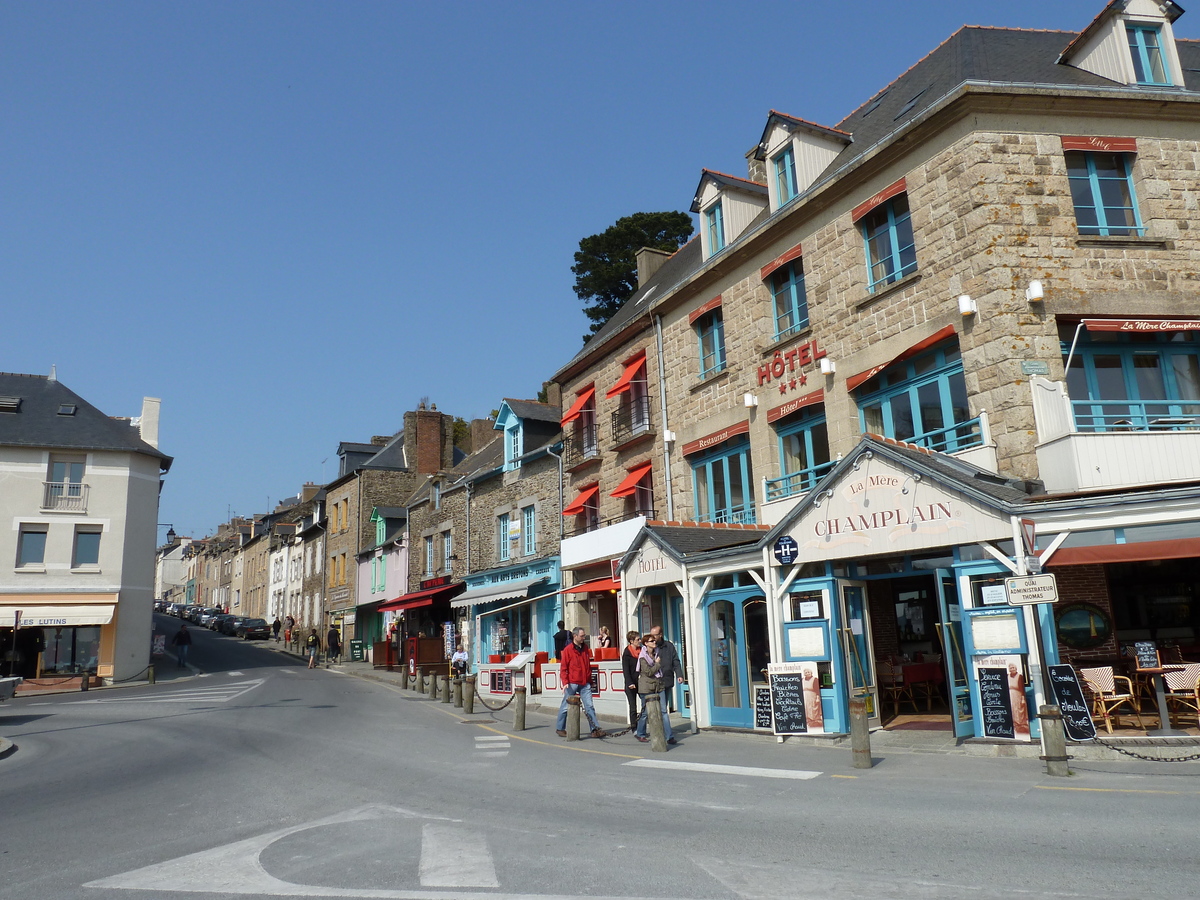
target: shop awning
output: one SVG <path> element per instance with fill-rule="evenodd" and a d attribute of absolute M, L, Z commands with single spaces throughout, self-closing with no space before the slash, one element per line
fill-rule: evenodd
<path fill-rule="evenodd" d="M 445 585 L 403 595 L 396 599 L 379 605 L 378 612 L 393 611 L 400 611 L 432 605 L 436 601 L 446 599 L 461 593 L 465 586 L 462 582 L 452 585 Z"/>
<path fill-rule="evenodd" d="M 908 348 L 887 362 L 846 378 L 846 390 L 853 390 L 885 369 L 891 366 L 908 359 L 954 336 L 956 329 L 952 326 L 946 326 L 927 338 Z"/>
<path fill-rule="evenodd" d="M 1084 318 L 1082 322 L 1087 331 L 1109 332 L 1150 333 L 1200 330 L 1200 319 L 1104 319 Z"/>
<path fill-rule="evenodd" d="M 582 490 L 573 501 L 564 508 L 562 515 L 566 516 L 575 515 L 579 515 L 593 498 L 597 497 L 599 490 L 599 485 L 595 484 Z"/>
<path fill-rule="evenodd" d="M 632 382 L 645 363 L 646 353 L 643 349 L 625 363 L 624 371 L 613 387 L 608 390 L 605 396 L 610 398 L 630 389 Z"/>
<path fill-rule="evenodd" d="M 595 393 L 595 386 L 590 386 L 578 395 L 575 401 L 567 411 L 560 423 L 565 426 L 579 417 L 587 403 L 591 400 Z"/>
<path fill-rule="evenodd" d="M 1062 548 L 1053 553 L 1046 563 L 1048 567 L 1162 560 L 1167 559 L 1200 558 L 1200 538 L 1182 538 L 1178 540 L 1141 542 Z"/>
<path fill-rule="evenodd" d="M 636 492 L 637 485 L 647 473 L 651 471 L 653 465 L 650 461 L 640 464 L 629 470 L 627 475 L 617 488 L 612 492 L 610 496 L 615 497 L 624 497 L 632 495 Z"/>
<path fill-rule="evenodd" d="M 20 608 L 21 615 L 20 628 L 39 627 L 53 627 L 83 625 L 103 625 L 111 622 L 115 611 L 115 605 L 83 605 L 67 606 L 33 606 Z M 11 626 L 15 619 L 15 607 L 9 608 L 0 608 L 0 626 Z"/>
<path fill-rule="evenodd" d="M 468 590 L 452 601 L 451 608 L 459 608 L 506 599 L 524 599 L 532 586 L 546 582 L 548 576 L 544 576 L 522 579 L 517 579 L 501 584 L 495 584 Z"/>
<path fill-rule="evenodd" d="M 579 584 L 563 590 L 562 593 L 572 594 L 618 590 L 622 587 L 620 581 L 610 578 L 603 578 Z"/>

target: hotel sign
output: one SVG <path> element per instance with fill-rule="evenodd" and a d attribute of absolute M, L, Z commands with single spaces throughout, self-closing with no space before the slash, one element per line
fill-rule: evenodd
<path fill-rule="evenodd" d="M 650 541 L 642 545 L 632 562 L 626 566 L 622 574 L 622 585 L 627 589 L 675 583 L 683 580 L 682 566 L 676 561 L 665 554 L 659 546 Z"/>

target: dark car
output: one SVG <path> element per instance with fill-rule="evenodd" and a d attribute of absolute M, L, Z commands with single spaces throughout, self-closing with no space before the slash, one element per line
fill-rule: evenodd
<path fill-rule="evenodd" d="M 235 615 L 230 615 L 221 620 L 221 624 L 219 629 L 222 634 L 231 635 L 235 635 L 237 628 L 246 617 Z"/>
<path fill-rule="evenodd" d="M 222 622 L 226 619 L 233 617 L 222 612 L 211 617 L 205 626 L 214 631 L 220 631 Z"/>
<path fill-rule="evenodd" d="M 246 640 L 255 639 L 261 639 L 265 640 L 269 639 L 271 632 L 270 626 L 264 619 L 258 618 L 248 618 L 242 620 L 238 626 L 236 632 L 237 636 L 241 637 Z"/>

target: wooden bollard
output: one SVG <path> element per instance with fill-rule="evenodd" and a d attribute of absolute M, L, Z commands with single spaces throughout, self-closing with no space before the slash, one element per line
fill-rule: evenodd
<path fill-rule="evenodd" d="M 443 675 L 440 678 L 440 685 L 441 689 L 440 694 L 440 699 L 442 703 L 449 704 L 451 701 L 451 688 L 449 676 Z"/>
<path fill-rule="evenodd" d="M 403 666 L 401 670 L 401 689 L 407 690 L 409 686 L 409 671 L 407 666 Z"/>
<path fill-rule="evenodd" d="M 646 697 L 646 704 L 645 711 L 647 719 L 647 728 L 650 738 L 652 752 L 666 752 L 668 747 L 662 718 L 661 699 L 660 694 L 652 694 Z"/>
<path fill-rule="evenodd" d="M 576 741 L 580 740 L 580 729 L 581 699 L 577 694 L 567 698 L 567 720 L 566 724 L 567 740 L 572 741 Z"/>
<path fill-rule="evenodd" d="M 453 681 L 453 705 L 457 708 L 463 708 L 463 676 L 456 676 Z"/>
<path fill-rule="evenodd" d="M 1050 776 L 1067 777 L 1070 773 L 1061 708 L 1055 705 L 1041 705 L 1039 709 L 1040 724 L 1044 738 L 1046 773 Z"/>
<path fill-rule="evenodd" d="M 430 699 L 437 699 L 437 694 L 439 675 L 434 671 L 430 676 L 428 683 L 428 695 Z"/>
<path fill-rule="evenodd" d="M 415 689 L 418 693 L 422 694 L 426 691 L 425 684 L 425 672 L 424 668 L 419 668 L 417 669 Z"/>
<path fill-rule="evenodd" d="M 474 710 L 475 690 L 475 675 L 470 675 L 465 678 L 463 688 L 463 707 L 466 714 L 473 714 Z"/>
<path fill-rule="evenodd" d="M 514 731 L 521 731 L 525 730 L 526 724 L 526 688 L 523 686 L 518 686 L 514 688 L 515 701 L 514 714 Z"/>
<path fill-rule="evenodd" d="M 853 768 L 871 768 L 873 764 L 870 745 L 870 738 L 866 708 L 866 699 L 862 697 L 854 697 L 849 702 L 850 731 L 853 762 Z"/>

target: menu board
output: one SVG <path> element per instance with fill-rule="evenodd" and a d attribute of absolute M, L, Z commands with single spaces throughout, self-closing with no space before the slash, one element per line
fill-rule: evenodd
<path fill-rule="evenodd" d="M 754 690 L 754 728 L 759 729 L 772 729 L 771 691 L 769 686 L 755 685 Z"/>
<path fill-rule="evenodd" d="M 1134 647 L 1136 663 L 1138 669 L 1153 669 L 1160 667 L 1160 660 L 1155 642 L 1151 641 L 1140 641 L 1134 643 Z"/>
<path fill-rule="evenodd" d="M 1015 738 L 1013 716 L 1008 685 L 1008 671 L 1004 668 L 979 668 L 978 672 L 980 699 L 984 735 L 990 737 Z"/>
<path fill-rule="evenodd" d="M 513 693 L 513 674 L 512 670 L 491 670 L 489 674 L 490 676 L 490 691 L 493 693 Z"/>
<path fill-rule="evenodd" d="M 1062 714 L 1067 736 L 1073 741 L 1087 741 L 1096 738 L 1096 729 L 1092 719 L 1080 684 L 1072 665 L 1049 665 L 1048 670 L 1052 690 Z"/>
<path fill-rule="evenodd" d="M 799 673 L 772 673 L 770 693 L 773 725 L 773 730 L 776 735 L 801 734 L 808 732 L 806 717 L 803 684 L 803 675 Z"/>
<path fill-rule="evenodd" d="M 1019 626 L 1016 613 L 1005 613 L 997 615 L 976 615 L 971 617 L 972 642 L 977 652 L 991 651 L 1014 650 L 1021 646 Z"/>

